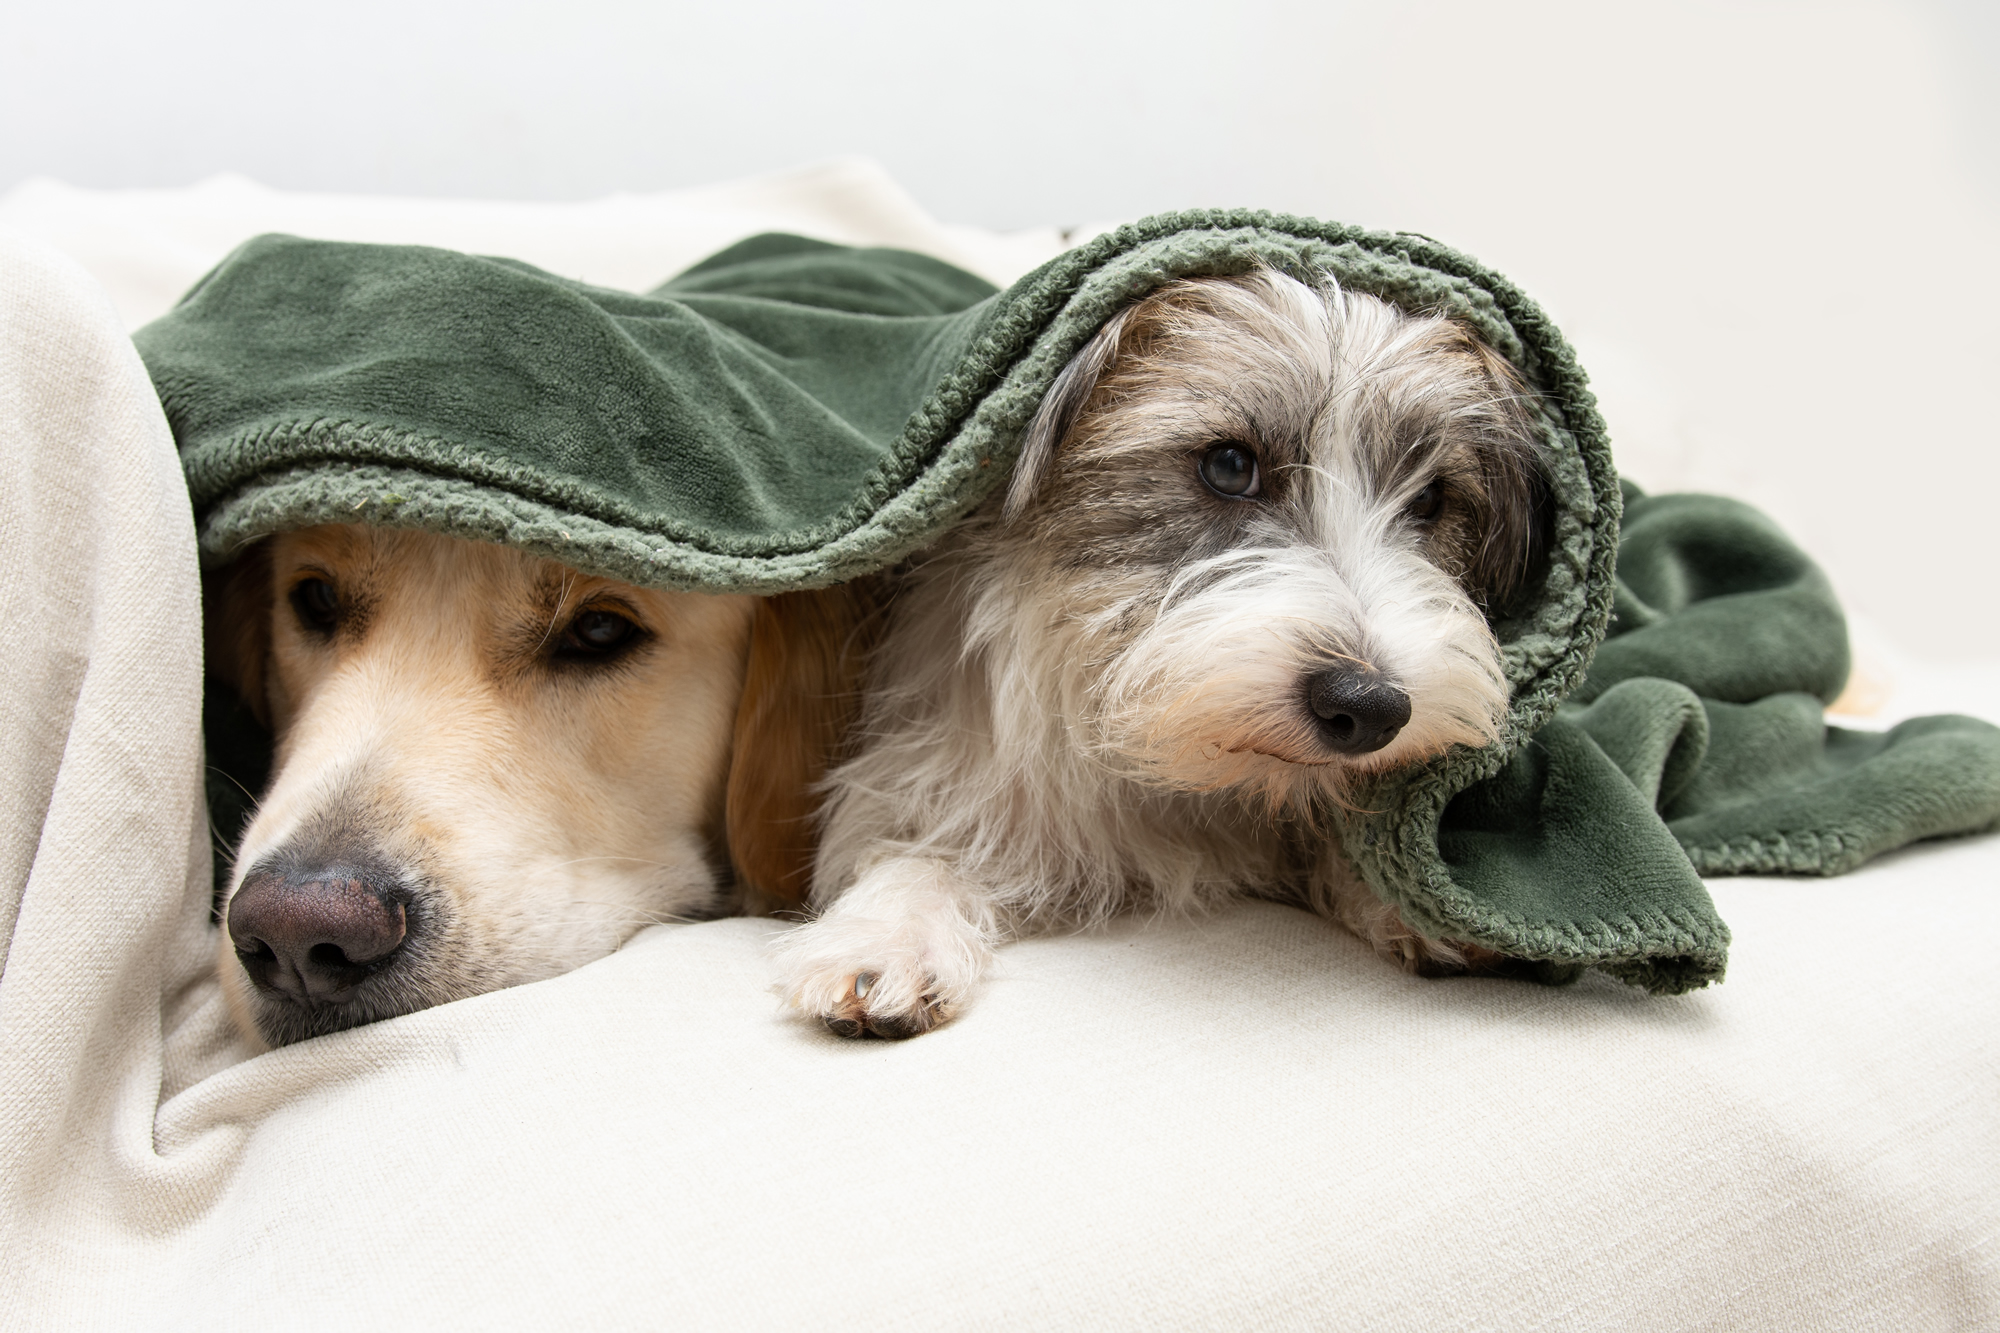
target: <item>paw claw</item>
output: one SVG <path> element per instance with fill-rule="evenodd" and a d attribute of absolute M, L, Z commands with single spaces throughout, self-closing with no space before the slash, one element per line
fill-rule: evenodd
<path fill-rule="evenodd" d="M 903 1041 L 926 1032 L 943 1021 L 942 1007 L 933 995 L 924 995 L 915 1009 L 908 1011 L 872 1011 L 865 1000 L 880 979 L 877 973 L 861 972 L 851 977 L 844 988 L 845 993 L 829 1011 L 818 1015 L 823 1027 L 836 1035 L 849 1040 L 871 1037 Z"/>
<path fill-rule="evenodd" d="M 938 1022 L 937 1011 L 931 1005 L 926 1004 L 911 1013 L 892 1013 L 867 1016 L 866 1025 L 869 1034 L 888 1040 L 906 1040 L 930 1030 Z"/>
<path fill-rule="evenodd" d="M 838 1006 L 833 1012 L 820 1015 L 821 1025 L 834 1034 L 847 1039 L 876 1038 L 891 1040 L 906 1040 L 929 1031 L 943 1021 L 944 1016 L 939 1006 L 928 997 L 915 1011 L 871 1012 L 862 1001 L 859 989 Z"/>

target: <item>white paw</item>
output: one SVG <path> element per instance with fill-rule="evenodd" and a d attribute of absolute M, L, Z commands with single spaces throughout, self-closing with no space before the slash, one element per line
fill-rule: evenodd
<path fill-rule="evenodd" d="M 950 1019 L 962 1008 L 991 956 L 990 929 L 972 918 L 955 894 L 884 892 L 879 870 L 835 903 L 824 915 L 781 936 L 773 949 L 780 969 L 780 989 L 793 1006 L 841 1036 L 901 1039 L 916 1036 Z"/>

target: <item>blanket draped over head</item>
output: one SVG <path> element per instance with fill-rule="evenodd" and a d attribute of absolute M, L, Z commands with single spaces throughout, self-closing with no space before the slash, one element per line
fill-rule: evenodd
<path fill-rule="evenodd" d="M 1497 625 L 1512 701 L 1498 744 L 1452 752 L 1371 783 L 1341 836 L 1368 883 L 1418 930 L 1530 960 L 1530 974 L 1561 981 L 1594 966 L 1651 990 L 1678 993 L 1722 976 L 1729 936 L 1698 876 L 1728 872 L 1837 874 L 1914 839 L 1986 829 L 2000 821 L 2000 729 L 1961 716 L 1916 719 L 1879 734 L 1829 729 L 1821 717 L 1849 670 L 1845 622 L 1823 574 L 1762 515 L 1726 498 L 1621 492 L 1603 424 L 1570 348 L 1540 309 L 1507 280 L 1432 240 L 1253 212 L 1193 212 L 1156 217 L 1104 235 L 1051 261 L 1003 291 L 929 257 L 765 235 L 729 248 L 645 295 L 595 288 L 506 260 L 428 249 L 258 238 L 229 258 L 137 339 L 180 445 L 207 561 L 220 562 L 267 533 L 331 522 L 379 523 L 501 543 L 636 585 L 762 593 L 825 585 L 886 568 L 921 550 L 1003 482 L 1036 406 L 1065 362 L 1119 308 L 1173 278 L 1271 267 L 1310 281 L 1323 274 L 1400 306 L 1465 321 L 1537 389 L 1554 506 L 1551 554 L 1522 610 Z M 269 757 L 238 709 L 210 710 L 211 763 L 254 791 Z M 244 817 L 227 781 L 211 784 L 225 834 Z"/>

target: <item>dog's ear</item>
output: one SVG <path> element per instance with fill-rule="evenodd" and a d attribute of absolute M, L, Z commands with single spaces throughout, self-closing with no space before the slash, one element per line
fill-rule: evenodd
<path fill-rule="evenodd" d="M 1058 446 L 1072 428 L 1120 350 L 1135 307 L 1127 306 L 1111 318 L 1059 372 L 1037 409 L 1025 433 L 1021 452 L 1009 485 L 1003 516 L 1010 520 L 1018 516 L 1029 503 L 1054 460 Z"/>
<path fill-rule="evenodd" d="M 773 596 L 760 601 L 754 617 L 744 688 L 736 719 L 725 807 L 725 830 L 731 861 L 749 909 L 767 911 L 804 906 L 809 894 L 818 836 L 819 785 L 830 766 L 842 757 L 859 704 L 862 671 L 882 621 L 883 589 L 878 580 L 862 579 L 831 588 Z"/>
<path fill-rule="evenodd" d="M 270 542 L 260 539 L 226 566 L 204 571 L 202 578 L 203 602 L 203 636 L 206 674 L 231 687 L 263 728 L 269 729 L 271 722 L 267 683 L 271 644 L 272 582 Z"/>
<path fill-rule="evenodd" d="M 1467 582 L 1490 618 L 1508 615 L 1534 573 L 1540 569 L 1549 543 L 1553 509 L 1534 397 L 1513 366 L 1468 331 L 1465 339 L 1490 383 L 1499 417 L 1480 451 L 1483 489 L 1490 508 L 1484 536 L 1468 570 Z"/>

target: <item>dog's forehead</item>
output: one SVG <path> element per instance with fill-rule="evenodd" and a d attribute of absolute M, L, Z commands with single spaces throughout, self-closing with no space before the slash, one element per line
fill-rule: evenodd
<path fill-rule="evenodd" d="M 609 595 L 639 607 L 659 604 L 674 594 L 639 588 L 611 579 L 587 573 L 511 547 L 421 531 L 356 524 L 321 525 L 282 533 L 274 538 L 274 570 L 281 581 L 307 574 L 329 575 L 354 589 L 382 599 L 439 600 L 466 598 L 485 602 L 501 613 L 518 607 L 551 608 Z"/>
<path fill-rule="evenodd" d="M 275 565 L 281 568 L 288 565 L 364 566 L 371 561 L 378 530 L 363 525 L 329 524 L 278 533 L 271 538 Z"/>
<path fill-rule="evenodd" d="M 1396 470 L 1464 452 L 1493 406 L 1497 387 L 1456 333 L 1358 349 L 1350 357 L 1326 352 L 1310 357 L 1299 347 L 1241 346 L 1241 340 L 1188 340 L 1171 349 L 1157 348 L 1127 367 L 1113 367 L 1096 402 L 1089 407 L 1066 443 L 1072 462 L 1109 475 L 1166 466 L 1215 441 L 1239 441 L 1254 447 L 1268 468 L 1360 466 L 1371 471 Z"/>
<path fill-rule="evenodd" d="M 464 614 L 501 621 L 551 616 L 590 602 L 616 602 L 658 629 L 675 620 L 712 618 L 709 596 L 667 588 L 644 588 L 506 546 L 409 528 L 382 528 L 365 524 L 324 524 L 274 535 L 272 569 L 280 582 L 293 582 L 302 576 L 331 576 L 348 590 L 394 615 L 396 606 L 418 610 L 447 602 L 465 602 Z"/>

